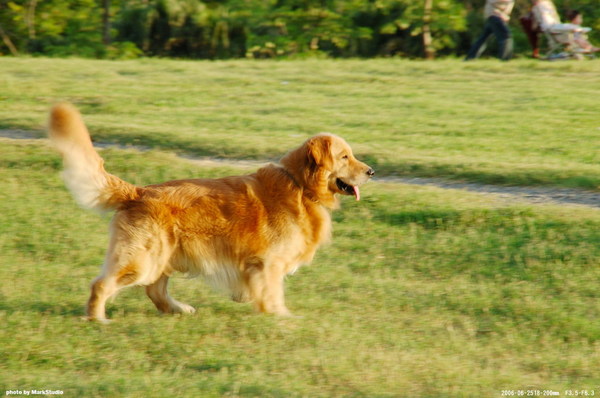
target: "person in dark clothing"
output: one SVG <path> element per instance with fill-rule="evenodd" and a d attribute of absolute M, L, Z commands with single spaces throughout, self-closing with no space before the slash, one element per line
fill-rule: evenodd
<path fill-rule="evenodd" d="M 511 32 L 508 26 L 510 15 L 514 6 L 514 0 L 487 0 L 484 11 L 485 21 L 483 33 L 479 37 L 472 46 L 467 55 L 466 60 L 470 60 L 478 58 L 485 50 L 486 46 L 486 42 L 492 34 L 496 37 L 499 46 L 498 53 L 498 57 L 502 60 L 509 60 L 512 56 L 513 42 Z"/>

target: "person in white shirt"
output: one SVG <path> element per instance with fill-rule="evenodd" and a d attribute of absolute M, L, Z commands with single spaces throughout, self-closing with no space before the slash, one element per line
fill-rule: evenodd
<path fill-rule="evenodd" d="M 498 57 L 502 60 L 509 60 L 512 56 L 512 36 L 508 24 L 512 10 L 514 6 L 515 0 L 486 0 L 484 11 L 485 20 L 484 31 L 472 46 L 467 55 L 466 60 L 471 60 L 479 57 L 485 51 L 487 39 L 493 34 L 496 38 L 498 42 Z"/>
<path fill-rule="evenodd" d="M 578 53 L 590 53 L 597 52 L 599 49 L 591 44 L 586 37 L 591 28 L 581 26 L 583 21 L 581 13 L 575 10 L 569 11 L 567 15 L 568 23 L 561 23 L 558 13 L 555 6 L 551 0 L 532 0 L 532 14 L 536 23 L 539 25 L 539 29 L 544 32 L 550 32 L 557 41 L 563 44 L 567 44 L 570 49 Z"/>

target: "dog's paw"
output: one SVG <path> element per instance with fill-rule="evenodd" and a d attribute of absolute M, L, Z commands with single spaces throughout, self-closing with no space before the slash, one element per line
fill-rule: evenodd
<path fill-rule="evenodd" d="M 291 312 L 279 317 L 286 319 L 304 319 L 304 316 L 302 315 L 293 314 Z"/>
<path fill-rule="evenodd" d="M 173 303 L 171 312 L 176 313 L 183 313 L 192 314 L 196 312 L 195 308 L 187 304 L 179 302 Z"/>
<path fill-rule="evenodd" d="M 281 307 L 271 311 L 272 314 L 278 317 L 285 318 L 298 318 L 300 317 L 295 315 L 286 307 Z"/>
<path fill-rule="evenodd" d="M 93 322 L 106 325 L 110 324 L 114 321 L 113 320 L 105 318 L 95 318 L 87 316 L 79 318 L 81 319 L 81 320 L 89 322 Z"/>

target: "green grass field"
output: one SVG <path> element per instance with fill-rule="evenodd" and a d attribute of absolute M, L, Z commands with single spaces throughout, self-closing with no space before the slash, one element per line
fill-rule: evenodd
<path fill-rule="evenodd" d="M 467 63 L 451 60 L 432 63 L 386 59 L 365 61 L 250 62 L 246 61 L 204 62 L 149 60 L 124 62 L 47 59 L 5 59 L 0 62 L 0 128 L 41 129 L 49 106 L 58 100 L 69 100 L 80 106 L 97 140 L 140 145 L 192 154 L 240 158 L 272 158 L 317 132 L 328 131 L 342 135 L 383 174 L 440 176 L 492 183 L 519 184 L 552 184 L 588 188 L 600 186 L 600 125 L 598 121 L 598 93 L 600 89 L 600 62 L 556 62 L 524 61 L 505 63 L 486 61 Z"/>
<path fill-rule="evenodd" d="M 82 321 L 91 279 L 97 275 L 105 253 L 109 216 L 79 210 L 60 179 L 61 161 L 44 140 L 0 140 L 0 390 L 62 390 L 67 397 L 186 397 L 502 397 L 502 390 L 530 393 L 581 391 L 600 395 L 600 208 L 512 203 L 489 196 L 437 188 L 372 182 L 364 186 L 360 203 L 343 197 L 342 209 L 334 214 L 334 241 L 319 251 L 313 263 L 287 279 L 287 304 L 299 318 L 280 318 L 253 313 L 250 305 L 233 303 L 198 280 L 174 279 L 171 289 L 173 296 L 198 308 L 192 316 L 160 316 L 141 288 L 125 289 L 108 308 L 110 326 Z M 139 185 L 178 178 L 223 176 L 245 172 L 234 167 L 204 168 L 173 154 L 206 155 L 238 159 L 275 159 L 316 132 L 328 131 L 343 135 L 380 175 L 431 176 L 501 184 L 567 186 L 597 190 L 600 183 L 599 61 L 550 63 L 528 61 L 464 63 L 452 60 L 431 63 L 401 60 L 260 62 L 110 61 L 0 58 L 0 129 L 18 129 L 41 135 L 50 104 L 67 99 L 80 107 L 96 141 L 151 147 L 151 151 L 103 149 L 107 170 Z"/>

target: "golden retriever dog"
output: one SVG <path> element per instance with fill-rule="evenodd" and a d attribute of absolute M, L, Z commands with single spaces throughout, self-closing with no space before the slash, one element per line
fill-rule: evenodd
<path fill-rule="evenodd" d="M 360 200 L 359 186 L 368 181 L 375 172 L 367 165 L 357 160 L 348 144 L 340 137 L 330 134 L 321 134 L 311 138 L 281 158 L 280 165 L 270 164 L 249 175 L 212 179 L 187 179 L 140 187 L 132 185 L 105 171 L 102 159 L 94 149 L 88 131 L 77 109 L 68 104 L 58 104 L 51 109 L 49 124 L 49 137 L 62 156 L 64 165 L 63 180 L 80 205 L 85 208 L 116 212 L 110 226 L 110 242 L 101 274 L 92 282 L 91 293 L 87 306 L 87 319 L 106 321 L 105 302 L 123 287 L 135 285 L 145 286 L 147 294 L 159 311 L 166 313 L 193 313 L 195 308 L 171 298 L 167 289 L 169 278 L 176 271 L 205 278 L 209 283 L 226 289 L 234 300 L 242 302 L 250 301 L 259 312 L 290 315 L 284 301 L 284 277 L 312 260 L 317 248 L 331 237 L 330 211 L 340 206 L 336 194 L 351 195 Z"/>

